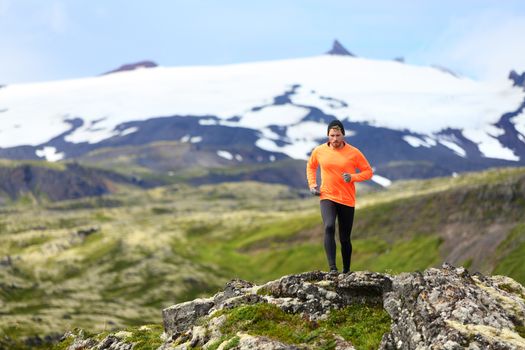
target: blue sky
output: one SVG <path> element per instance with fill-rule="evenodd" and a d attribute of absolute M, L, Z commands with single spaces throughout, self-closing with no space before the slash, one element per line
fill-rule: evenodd
<path fill-rule="evenodd" d="M 510 69 L 525 71 L 525 0 L 425 0 L 372 1 L 336 0 L 267 0 L 263 1 L 229 0 L 216 1 L 206 0 L 151 0 L 147 1 L 115 0 L 0 0 L 0 84 L 65 79 L 97 75 L 127 63 L 148 59 L 165 66 L 196 65 L 211 65 L 313 56 L 326 52 L 335 37 L 355 55 L 375 59 L 390 59 L 403 56 L 407 63 L 421 65 L 435 64 L 447 67 L 458 73 L 477 79 L 505 79 Z"/>

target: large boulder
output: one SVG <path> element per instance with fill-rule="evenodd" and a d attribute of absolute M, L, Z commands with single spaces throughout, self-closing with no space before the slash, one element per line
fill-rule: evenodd
<path fill-rule="evenodd" d="M 391 330 L 383 336 L 380 349 L 525 349 L 525 340 L 522 333 L 525 325 L 525 288 L 510 278 L 502 276 L 484 276 L 480 274 L 471 275 L 466 269 L 445 264 L 439 268 L 431 268 L 422 272 L 404 273 L 396 276 L 363 271 L 350 274 L 331 274 L 318 271 L 286 276 L 259 286 L 237 279 L 228 283 L 224 291 L 205 301 L 197 300 L 167 309 L 163 312 L 171 318 L 165 321 L 165 332 L 168 336 L 165 348 L 183 349 L 198 346 L 205 348 L 221 338 L 221 325 L 225 322 L 226 316 L 214 317 L 214 312 L 243 305 L 262 303 L 270 303 L 291 314 L 297 314 L 314 322 L 325 319 L 332 310 L 358 303 L 382 305 L 392 319 Z M 286 344 L 263 337 L 238 334 L 236 344 L 228 344 L 230 339 L 220 346 L 235 349 L 256 349 L 253 344 L 266 349 L 295 349 L 298 345 Z M 352 349 L 352 345 L 340 339 L 337 348 Z M 206 323 L 198 321 L 199 315 L 208 317 Z M 175 321 L 174 314 L 178 315 Z"/>

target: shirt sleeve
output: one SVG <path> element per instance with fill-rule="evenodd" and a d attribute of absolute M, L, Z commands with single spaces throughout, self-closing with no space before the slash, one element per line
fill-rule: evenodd
<path fill-rule="evenodd" d="M 317 182 L 316 177 L 318 165 L 317 153 L 317 149 L 314 149 L 307 163 L 306 170 L 306 174 L 309 188 L 316 186 L 317 186 Z"/>
<path fill-rule="evenodd" d="M 358 182 L 365 181 L 371 179 L 373 175 L 373 171 L 368 161 L 364 155 L 358 150 L 355 151 L 357 151 L 357 155 L 356 159 L 357 163 L 356 166 L 360 171 L 360 172 L 356 174 L 352 174 L 351 179 L 352 182 Z"/>

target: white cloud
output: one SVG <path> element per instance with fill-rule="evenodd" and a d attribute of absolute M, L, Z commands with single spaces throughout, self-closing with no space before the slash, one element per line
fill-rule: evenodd
<path fill-rule="evenodd" d="M 492 11 L 481 13 L 472 16 L 459 18 L 452 20 L 439 39 L 429 45 L 418 55 L 429 64 L 440 64 L 460 73 L 488 80 L 506 80 L 511 69 L 515 69 L 520 73 L 525 71 L 525 47 L 522 43 L 522 39 L 525 35 L 525 16 Z"/>

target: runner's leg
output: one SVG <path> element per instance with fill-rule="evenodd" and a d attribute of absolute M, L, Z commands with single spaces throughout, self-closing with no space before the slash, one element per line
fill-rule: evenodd
<path fill-rule="evenodd" d="M 339 237 L 341 245 L 341 251 L 343 263 L 343 272 L 349 272 L 350 268 L 352 252 L 351 234 L 353 225 L 355 207 L 346 206 L 341 204 L 336 204 L 337 212 L 337 216 L 339 232 Z"/>
<path fill-rule="evenodd" d="M 321 214 L 323 221 L 325 233 L 324 238 L 324 247 L 330 270 L 336 270 L 336 254 L 335 231 L 336 209 L 336 203 L 329 200 L 321 200 L 320 202 Z"/>

